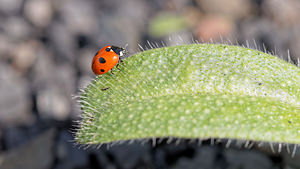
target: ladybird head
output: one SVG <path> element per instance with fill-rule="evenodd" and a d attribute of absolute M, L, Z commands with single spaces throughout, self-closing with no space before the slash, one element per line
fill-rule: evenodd
<path fill-rule="evenodd" d="M 112 50 L 117 54 L 120 56 L 122 56 L 126 53 L 125 49 L 120 47 L 114 46 L 109 46 L 111 47 L 111 51 Z"/>

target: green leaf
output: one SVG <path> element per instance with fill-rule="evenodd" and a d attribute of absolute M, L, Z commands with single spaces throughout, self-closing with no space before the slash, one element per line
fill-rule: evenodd
<path fill-rule="evenodd" d="M 207 44 L 194 44 L 148 50 L 134 55 L 126 59 L 120 66 L 120 70 L 114 69 L 114 74 L 108 73 L 97 77 L 82 93 L 80 102 L 83 111 L 81 127 L 77 133 L 76 139 L 79 143 L 88 144 L 97 144 L 124 140 L 163 137 L 194 138 L 204 139 L 209 138 L 223 138 L 290 143 L 300 143 L 300 68 L 281 60 L 274 56 L 255 50 L 234 46 Z"/>
<path fill-rule="evenodd" d="M 154 37 L 158 38 L 164 36 L 169 35 L 175 32 L 181 31 L 188 28 L 188 25 L 184 17 L 180 16 L 178 16 L 175 14 L 163 12 L 160 13 L 150 21 L 149 26 L 149 34 Z"/>

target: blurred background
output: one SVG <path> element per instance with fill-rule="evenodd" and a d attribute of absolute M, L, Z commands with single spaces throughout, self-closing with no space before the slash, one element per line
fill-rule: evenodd
<path fill-rule="evenodd" d="M 168 145 L 164 139 L 156 147 L 152 147 L 150 142 L 143 144 L 138 143 L 119 145 L 107 149 L 105 145 L 99 149 L 92 148 L 85 150 L 74 145 L 72 132 L 75 128 L 75 122 L 80 114 L 80 108 L 73 97 L 95 77 L 90 68 L 91 61 L 97 50 L 108 44 L 123 46 L 128 45 L 129 53 L 134 53 L 139 51 L 138 43 L 146 49 L 152 46 L 174 45 L 185 44 L 195 42 L 236 43 L 272 53 L 299 65 L 300 51 L 300 0 L 294 0 L 151 0 L 11 0 L 0 0 L 0 169 L 129 169 L 134 168 L 153 169 L 178 168 L 194 169 L 198 168 L 251 169 L 283 168 L 288 169 L 300 168 L 300 155 L 296 151 L 294 159 L 284 147 L 281 153 L 274 153 L 270 148 L 253 146 L 250 150 L 236 144 L 230 148 L 225 148 L 224 144 L 216 144 L 211 145 L 211 141 L 206 141 L 200 146 L 183 139 L 177 146 L 174 142 Z M 274 146 L 275 152 L 279 148 Z"/>

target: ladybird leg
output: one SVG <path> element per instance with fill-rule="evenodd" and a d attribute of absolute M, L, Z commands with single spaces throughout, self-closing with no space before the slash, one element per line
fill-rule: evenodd
<path fill-rule="evenodd" d="M 115 75 L 114 74 L 113 71 L 113 67 L 111 70 L 111 74 Z"/>
<path fill-rule="evenodd" d="M 117 63 L 116 67 L 119 71 L 121 69 L 117 66 L 119 66 L 119 63 Z"/>
<path fill-rule="evenodd" d="M 116 66 L 117 69 L 120 70 L 119 65 L 119 64 L 123 62 L 124 61 L 120 58 Z"/>

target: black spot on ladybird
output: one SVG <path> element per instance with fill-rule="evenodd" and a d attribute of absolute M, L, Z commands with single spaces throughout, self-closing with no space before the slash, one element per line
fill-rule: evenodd
<path fill-rule="evenodd" d="M 100 63 L 106 63 L 106 60 L 102 57 L 100 57 L 99 60 Z"/>
<path fill-rule="evenodd" d="M 106 71 L 104 69 L 100 69 L 101 73 L 102 72 Z"/>
<path fill-rule="evenodd" d="M 110 48 L 109 48 L 104 49 L 108 52 L 112 49 Z"/>

